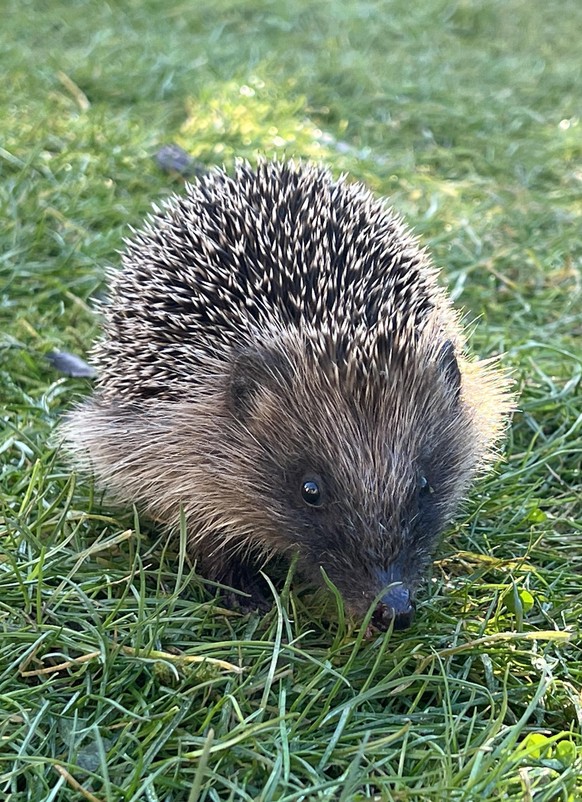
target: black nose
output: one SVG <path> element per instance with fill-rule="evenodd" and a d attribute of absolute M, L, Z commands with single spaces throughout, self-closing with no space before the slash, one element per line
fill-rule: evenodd
<path fill-rule="evenodd" d="M 392 622 L 394 630 L 403 630 L 408 628 L 412 623 L 414 617 L 415 607 L 410 590 L 401 584 L 394 584 L 382 598 L 378 604 L 372 616 L 372 624 L 378 629 L 382 631 L 387 630 Z"/>

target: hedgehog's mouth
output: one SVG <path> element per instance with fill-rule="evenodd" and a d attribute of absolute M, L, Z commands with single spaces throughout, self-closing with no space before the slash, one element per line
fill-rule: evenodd
<path fill-rule="evenodd" d="M 371 624 L 376 630 L 385 631 L 392 625 L 394 630 L 404 630 L 411 626 L 414 618 L 415 606 L 413 596 L 409 588 L 401 583 L 394 583 L 377 604 L 371 619 Z"/>

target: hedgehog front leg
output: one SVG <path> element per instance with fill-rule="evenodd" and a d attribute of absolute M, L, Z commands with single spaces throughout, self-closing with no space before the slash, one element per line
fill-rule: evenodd
<path fill-rule="evenodd" d="M 268 585 L 260 573 L 260 568 L 250 560 L 236 560 L 231 558 L 227 561 L 222 561 L 219 569 L 214 561 L 203 557 L 198 562 L 200 573 L 203 577 L 211 580 L 226 588 L 220 594 L 226 606 L 238 608 L 243 612 L 259 611 L 265 613 L 272 607 L 272 599 Z"/>

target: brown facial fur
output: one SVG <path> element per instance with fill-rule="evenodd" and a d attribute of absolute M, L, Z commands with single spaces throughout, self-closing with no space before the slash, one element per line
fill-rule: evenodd
<path fill-rule="evenodd" d="M 186 198 L 172 198 L 127 248 L 123 270 L 112 275 L 109 305 L 105 307 L 105 334 L 93 352 L 99 376 L 96 394 L 64 422 L 64 434 L 73 453 L 121 503 L 134 502 L 152 518 L 174 528 L 184 510 L 192 551 L 211 576 L 228 576 L 239 559 L 298 552 L 301 572 L 318 583 L 322 566 L 340 590 L 351 613 L 361 618 L 384 585 L 401 581 L 413 597 L 441 531 L 478 469 L 487 466 L 511 405 L 503 377 L 490 366 L 465 358 L 462 328 L 427 259 L 397 218 L 360 186 L 335 182 L 320 168 L 265 163 L 255 173 L 241 165 L 233 180 L 216 171 L 188 190 Z M 303 500 L 300 487 L 312 479 L 321 490 L 321 504 L 314 508 Z"/>

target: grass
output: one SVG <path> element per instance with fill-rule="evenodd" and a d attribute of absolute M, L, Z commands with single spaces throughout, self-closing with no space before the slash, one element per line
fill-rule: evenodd
<path fill-rule="evenodd" d="M 0 798 L 16 802 L 255 800 L 533 800 L 582 800 L 582 656 L 579 622 L 582 615 L 581 170 L 580 105 L 582 8 L 577 0 L 428 0 L 421 4 L 392 0 L 210 2 L 5 0 L 0 34 L 5 78 L 0 84 L 0 407 Z M 471 342 L 482 356 L 503 351 L 522 395 L 503 461 L 495 474 L 480 482 L 442 544 L 413 629 L 366 641 L 294 582 L 279 591 L 270 614 L 241 616 L 224 608 L 175 543 L 167 543 L 133 517 L 104 507 L 85 478 L 74 478 L 48 439 L 60 415 L 89 385 L 54 375 L 43 356 L 54 347 L 84 353 L 97 330 L 89 300 L 103 291 L 103 267 L 115 261 L 129 224 L 137 224 L 153 201 L 180 187 L 180 179 L 161 174 L 152 157 L 158 146 L 176 141 L 206 165 L 274 152 L 323 160 L 336 172 L 347 171 L 390 198 L 429 245 L 459 305 L 479 322 Z"/>

